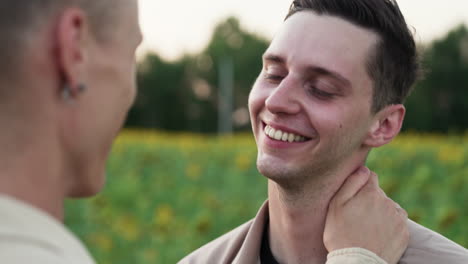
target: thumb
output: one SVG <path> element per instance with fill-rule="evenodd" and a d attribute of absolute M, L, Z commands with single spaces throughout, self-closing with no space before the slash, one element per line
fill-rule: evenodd
<path fill-rule="evenodd" d="M 366 185 L 370 188 L 380 188 L 379 186 L 379 182 L 378 175 L 375 173 L 371 171 L 370 174 L 370 176 L 368 180 L 368 185 Z"/>
<path fill-rule="evenodd" d="M 383 191 L 379 185 L 379 179 L 377 174 L 371 171 L 370 173 L 370 177 L 368 181 L 368 184 L 366 184 L 365 188 L 371 188 L 378 190 L 383 196 L 387 197 L 387 196 L 384 191 Z"/>
<path fill-rule="evenodd" d="M 336 202 L 340 204 L 344 204 L 357 194 L 362 187 L 369 181 L 370 175 L 370 170 L 366 167 L 362 166 L 350 175 L 348 177 L 335 195 L 333 199 Z"/>

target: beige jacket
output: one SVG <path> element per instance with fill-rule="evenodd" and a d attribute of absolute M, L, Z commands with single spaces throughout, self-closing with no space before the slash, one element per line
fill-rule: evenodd
<path fill-rule="evenodd" d="M 260 264 L 260 249 L 264 227 L 268 214 L 268 203 L 265 203 L 260 209 L 255 218 L 200 248 L 181 260 L 178 264 L 225 264 L 229 263 L 240 264 Z M 408 224 L 410 235 L 410 240 L 409 245 L 403 256 L 398 263 L 402 264 L 468 264 L 468 250 L 440 235 L 414 222 L 409 220 Z M 366 250 L 345 249 L 345 250 L 331 252 L 328 256 L 327 264 L 369 264 L 386 263 L 372 253 Z"/>
<path fill-rule="evenodd" d="M 94 264 L 94 262 L 80 241 L 59 222 L 52 217 L 41 211 L 22 202 L 15 199 L 0 195 L 0 263 L 11 264 Z"/>

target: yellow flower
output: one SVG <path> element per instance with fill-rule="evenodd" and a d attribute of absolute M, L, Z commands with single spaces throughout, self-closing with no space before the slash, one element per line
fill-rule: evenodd
<path fill-rule="evenodd" d="M 146 263 L 154 263 L 156 260 L 158 256 L 158 255 L 155 249 L 145 249 L 143 253 L 143 257 Z"/>
<path fill-rule="evenodd" d="M 185 171 L 187 177 L 193 180 L 197 180 L 200 178 L 201 170 L 202 170 L 200 165 L 193 163 L 188 165 Z"/>
<path fill-rule="evenodd" d="M 107 236 L 101 233 L 97 233 L 99 234 L 93 234 L 90 238 L 91 243 L 95 245 L 104 251 L 110 251 L 113 247 L 113 243 L 111 239 Z"/>
<path fill-rule="evenodd" d="M 464 161 L 464 150 L 462 146 L 454 145 L 442 145 L 438 153 L 438 159 L 442 162 L 447 164 L 458 165 L 462 164 Z"/>
<path fill-rule="evenodd" d="M 236 165 L 241 171 L 245 171 L 246 170 L 251 166 L 252 158 L 253 157 L 251 157 L 245 153 L 239 153 L 236 158 Z"/>
<path fill-rule="evenodd" d="M 156 225 L 161 228 L 165 229 L 169 226 L 172 221 L 174 217 L 174 215 L 173 210 L 171 206 L 167 204 L 161 204 L 156 210 L 154 216 L 154 220 Z"/>
<path fill-rule="evenodd" d="M 131 241 L 135 241 L 138 237 L 139 233 L 138 226 L 135 219 L 132 217 L 128 216 L 124 216 L 116 219 L 115 226 L 116 231 L 123 236 L 126 240 Z"/>

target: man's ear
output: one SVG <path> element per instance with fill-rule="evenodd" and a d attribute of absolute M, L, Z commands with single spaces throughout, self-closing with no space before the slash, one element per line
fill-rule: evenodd
<path fill-rule="evenodd" d="M 56 42 L 57 62 L 58 70 L 64 84 L 68 85 L 72 96 L 74 96 L 78 93 L 78 89 L 80 85 L 84 80 L 86 56 L 86 39 L 88 36 L 88 27 L 85 13 L 80 8 L 68 8 L 63 11 L 58 19 L 56 34 Z"/>
<path fill-rule="evenodd" d="M 390 105 L 386 107 L 380 111 L 375 115 L 375 118 L 366 138 L 363 143 L 365 145 L 371 147 L 379 147 L 388 143 L 400 132 L 406 111 L 404 106 L 401 104 L 394 105 Z"/>

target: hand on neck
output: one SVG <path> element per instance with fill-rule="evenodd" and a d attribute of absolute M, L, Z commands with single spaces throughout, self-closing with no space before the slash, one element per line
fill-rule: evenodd
<path fill-rule="evenodd" d="M 323 235 L 328 207 L 330 201 L 346 179 L 355 169 L 364 163 L 365 156 L 361 156 L 361 158 L 353 160 L 349 165 L 344 166 L 338 171 L 325 177 L 315 177 L 310 181 L 301 185 L 301 188 L 286 188 L 275 182 L 270 179 L 268 189 L 270 223 L 269 227 L 270 247 L 275 258 L 281 263 L 325 263 L 328 252 L 323 243 Z"/>

